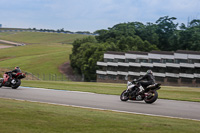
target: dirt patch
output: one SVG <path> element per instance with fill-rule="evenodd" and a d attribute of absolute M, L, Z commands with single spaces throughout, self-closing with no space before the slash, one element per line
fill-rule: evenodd
<path fill-rule="evenodd" d="M 4 61 L 5 60 L 15 58 L 13 57 L 8 57 L 0 59 L 0 61 Z"/>
<path fill-rule="evenodd" d="M 66 76 L 69 80 L 74 81 L 81 81 L 81 76 L 74 73 L 72 68 L 69 62 L 67 62 L 63 64 L 59 67 L 59 71 Z"/>
<path fill-rule="evenodd" d="M 191 98 L 194 99 L 200 99 L 200 98 Z"/>

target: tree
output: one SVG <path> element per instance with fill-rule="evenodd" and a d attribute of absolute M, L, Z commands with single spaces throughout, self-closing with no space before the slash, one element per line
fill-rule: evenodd
<path fill-rule="evenodd" d="M 178 38 L 174 37 L 171 36 L 175 36 L 175 31 L 177 31 L 177 29 L 178 23 L 176 23 L 176 24 L 172 21 L 177 19 L 174 17 L 169 18 L 168 16 L 163 16 L 165 17 L 161 17 L 156 21 L 157 25 L 157 29 L 156 33 L 157 33 L 159 37 L 159 41 L 158 48 L 162 50 L 171 51 L 169 50 L 174 50 L 173 47 L 178 44 L 170 43 L 173 42 L 177 42 L 176 40 L 170 41 L 170 39 L 176 39 Z"/>
<path fill-rule="evenodd" d="M 72 45 L 73 45 L 73 46 L 72 50 L 73 54 L 77 54 L 77 50 L 81 45 L 82 44 L 88 42 L 95 43 L 98 41 L 92 36 L 87 37 L 82 39 L 78 39 L 74 41 Z"/>
<path fill-rule="evenodd" d="M 158 46 L 159 42 L 159 35 L 156 33 L 157 29 L 157 25 L 152 23 L 147 23 L 145 26 L 145 27 L 142 32 L 140 36 L 142 40 L 147 40 L 149 43 L 154 44 Z"/>
<path fill-rule="evenodd" d="M 200 20 L 195 20 L 197 19 L 191 21 L 187 27 L 185 24 L 181 24 L 180 29 L 177 29 L 178 23 L 174 23 L 175 17 L 164 16 L 159 18 L 155 23 L 149 23 L 145 24 L 138 22 L 133 22 L 123 23 L 117 24 L 110 28 L 106 29 L 98 30 L 94 32 L 98 36 L 91 36 L 86 38 L 74 40 L 73 45 L 72 54 L 70 55 L 71 65 L 76 72 L 80 74 L 84 74 L 86 81 L 95 80 L 96 78 L 96 70 L 99 68 L 96 64 L 97 61 L 102 61 L 104 52 L 109 51 L 121 51 L 125 52 L 130 51 L 144 51 L 148 52 L 154 50 L 174 51 L 179 49 L 186 50 L 200 50 Z"/>
<path fill-rule="evenodd" d="M 85 80 L 85 81 L 89 81 L 97 79 L 96 78 L 96 73 L 97 67 L 96 62 L 100 60 L 103 60 L 103 54 L 106 50 L 107 49 L 107 45 L 98 43 L 86 42 L 82 44 L 81 44 L 79 48 L 77 50 L 77 54 L 72 53 L 71 58 L 70 56 L 71 64 L 71 65 L 74 69 L 75 67 L 75 72 L 79 74 L 84 74 Z"/>
<path fill-rule="evenodd" d="M 183 24 L 179 27 L 183 30 L 180 31 L 179 48 L 179 49 L 188 50 L 192 50 L 197 51 L 195 50 L 200 50 L 200 20 L 195 19 L 191 21 L 187 27 Z"/>

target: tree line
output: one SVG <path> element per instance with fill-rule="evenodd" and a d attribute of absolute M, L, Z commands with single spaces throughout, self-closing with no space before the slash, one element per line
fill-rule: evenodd
<path fill-rule="evenodd" d="M 45 32 L 53 32 L 57 33 L 55 32 L 59 33 L 63 33 L 76 34 L 81 34 L 92 35 L 95 34 L 88 31 L 80 31 L 74 32 L 66 30 L 63 29 L 65 28 L 57 29 L 58 30 L 50 29 L 39 29 L 33 28 L 29 28 L 27 29 L 36 31 Z"/>
<path fill-rule="evenodd" d="M 140 22 L 132 22 L 116 24 L 111 28 L 98 30 L 93 33 L 98 34 L 98 36 L 91 36 L 82 39 L 78 39 L 73 42 L 73 46 L 72 53 L 70 56 L 71 65 L 75 72 L 79 74 L 84 75 L 85 81 L 90 81 L 96 79 L 96 70 L 99 68 L 96 64 L 97 61 L 103 61 L 103 54 L 107 51 L 120 51 L 124 52 L 131 51 L 144 51 L 148 52 L 153 50 L 170 51 L 183 50 L 187 50 L 200 51 L 200 19 L 194 19 L 186 25 L 184 23 L 180 24 L 174 22 L 177 18 L 173 17 L 165 16 L 160 18 L 154 23 L 147 22 L 149 23 L 144 24 Z"/>

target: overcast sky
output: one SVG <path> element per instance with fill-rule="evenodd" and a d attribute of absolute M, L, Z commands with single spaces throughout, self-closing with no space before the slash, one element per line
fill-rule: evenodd
<path fill-rule="evenodd" d="M 5 27 L 22 28 L 53 29 L 55 30 L 63 28 L 66 30 L 75 31 L 88 31 L 93 32 L 100 29 L 106 29 L 115 25 L 115 24 L 127 22 L 133 22 L 138 21 L 143 23 L 150 22 L 155 23 L 155 21 L 164 16 L 176 17 L 179 24 L 183 23 L 187 23 L 188 19 L 200 19 L 200 0 L 0 0 L 0 23 Z"/>

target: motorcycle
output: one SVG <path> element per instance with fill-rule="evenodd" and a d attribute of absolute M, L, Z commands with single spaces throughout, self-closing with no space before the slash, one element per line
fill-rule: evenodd
<path fill-rule="evenodd" d="M 157 89 L 158 91 L 161 87 L 160 86 L 161 84 L 156 83 L 152 85 L 147 86 L 144 90 L 145 91 L 139 92 L 140 91 L 139 87 L 141 87 L 141 84 L 135 80 L 134 79 L 133 83 L 129 81 L 127 81 L 127 89 L 122 92 L 120 96 L 121 101 L 133 100 L 138 101 L 143 101 L 143 99 L 146 103 L 150 104 L 153 103 L 157 100 L 158 96 Z"/>
<path fill-rule="evenodd" d="M 12 77 L 10 81 L 10 77 L 7 71 L 5 74 L 4 72 L 4 75 L 2 79 L 0 79 L 0 88 L 3 86 L 7 87 L 11 87 L 13 89 L 17 89 L 21 84 L 21 79 L 26 77 L 26 74 L 24 73 L 20 73 L 12 74 Z"/>

